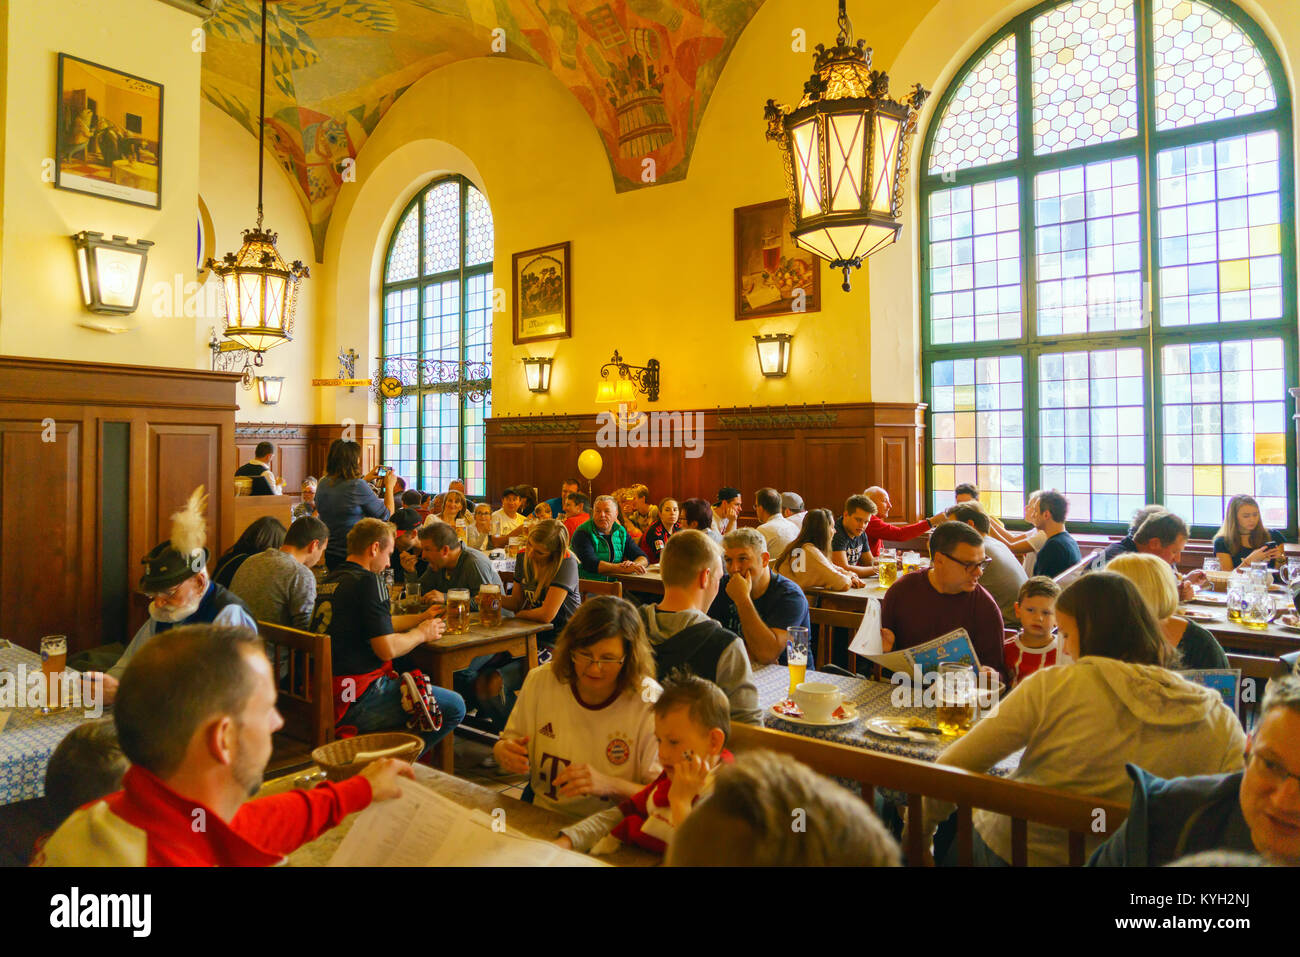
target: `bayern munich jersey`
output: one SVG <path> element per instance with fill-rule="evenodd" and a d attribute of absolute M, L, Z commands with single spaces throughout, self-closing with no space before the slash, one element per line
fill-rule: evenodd
<path fill-rule="evenodd" d="M 628 691 L 602 707 L 595 708 L 582 704 L 570 683 L 558 680 L 549 662 L 528 672 L 502 738 L 526 738 L 535 804 L 581 818 L 617 805 L 622 796 L 564 798 L 554 783 L 555 776 L 569 764 L 588 764 L 596 772 L 635 783 L 639 787 L 654 781 L 662 769 L 658 759 L 658 743 L 654 732 L 653 705 L 642 698 L 642 690 Z"/>
<path fill-rule="evenodd" d="M 1059 635 L 1054 635 L 1050 643 L 1038 649 L 1021 644 L 1020 635 L 1004 639 L 1004 658 L 1007 673 L 1012 677 L 1012 688 L 1016 687 L 1028 676 L 1041 669 L 1057 664 L 1060 639 Z"/>

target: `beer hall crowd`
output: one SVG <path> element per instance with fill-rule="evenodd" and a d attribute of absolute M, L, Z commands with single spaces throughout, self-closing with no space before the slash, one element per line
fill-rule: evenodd
<path fill-rule="evenodd" d="M 121 15 L 142 32 L 118 51 L 69 22 L 74 0 L 49 0 L 50 10 L 6 9 L 8 57 L 48 55 L 61 218 L 78 221 L 75 330 L 61 347 L 16 331 L 36 269 L 0 262 L 0 515 L 7 529 L 29 513 L 79 600 L 16 599 L 17 536 L 2 537 L 0 660 L 0 862 L 44 867 L 341 865 L 1130 867 L 1300 865 L 1300 563 L 1296 409 L 1300 400 L 1292 73 L 1300 16 L 1288 0 L 923 0 L 887 19 L 878 0 L 535 4 L 502 0 L 494 11 L 415 3 L 123 0 Z M 158 314 L 175 255 L 162 238 L 186 246 L 176 271 L 219 304 L 210 318 Z M 5 240 L 50 229 L 9 190 Z M 202 56 L 167 49 L 196 27 L 206 38 Z M 790 54 L 791 30 L 828 41 Z M 22 455 L 42 481 L 11 478 Z M 237 233 L 256 196 L 257 229 Z"/>

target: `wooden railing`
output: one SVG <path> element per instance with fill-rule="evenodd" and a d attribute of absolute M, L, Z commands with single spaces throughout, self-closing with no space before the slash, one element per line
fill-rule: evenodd
<path fill-rule="evenodd" d="M 957 810 L 957 847 L 960 864 L 973 864 L 973 809 L 977 808 L 1011 817 L 1012 866 L 1028 864 L 1028 825 L 1032 823 L 1066 831 L 1070 865 L 1084 865 L 1086 835 L 1109 835 L 1124 821 L 1129 810 L 1127 805 L 909 758 L 885 754 L 764 728 L 733 724 L 728 746 L 733 751 L 765 749 L 788 754 L 823 775 L 855 781 L 861 786 L 863 799 L 871 806 L 877 787 L 905 793 L 909 821 L 904 848 L 908 862 L 915 865 L 927 859 L 926 836 L 917 824 L 922 821 L 924 798 L 954 804 Z"/>

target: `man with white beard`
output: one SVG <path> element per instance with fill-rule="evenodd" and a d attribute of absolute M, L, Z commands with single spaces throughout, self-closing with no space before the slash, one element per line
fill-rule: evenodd
<path fill-rule="evenodd" d="M 158 545 L 141 560 L 147 568 L 140 581 L 140 591 L 150 597 L 149 618 L 139 629 L 116 664 L 105 673 L 91 672 L 84 675 L 89 681 L 102 682 L 102 699 L 106 704 L 114 702 L 119 679 L 134 655 L 159 633 L 181 625 L 210 624 L 243 627 L 256 631 L 256 623 L 242 599 L 210 579 L 206 566 L 210 556 L 206 547 L 205 496 L 203 487 L 199 487 L 190 497 L 186 507 L 172 515 L 172 537 Z"/>

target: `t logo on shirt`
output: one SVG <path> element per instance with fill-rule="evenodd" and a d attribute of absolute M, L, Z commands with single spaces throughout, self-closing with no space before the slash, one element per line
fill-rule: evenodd
<path fill-rule="evenodd" d="M 570 760 L 543 751 L 539 764 L 539 773 L 549 789 L 546 796 L 551 799 L 557 799 L 558 790 L 554 782 L 555 778 L 561 770 L 571 764 Z M 546 768 L 549 761 L 551 766 L 549 772 Z"/>

